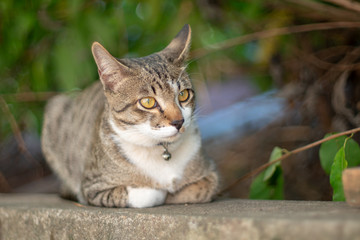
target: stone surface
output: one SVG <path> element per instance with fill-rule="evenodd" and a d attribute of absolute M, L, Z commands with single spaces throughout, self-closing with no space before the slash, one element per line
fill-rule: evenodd
<path fill-rule="evenodd" d="M 9 239 L 249 239 L 253 240 L 260 239 L 315 239 L 319 240 L 326 239 L 349 239 L 353 240 L 360 239 L 360 209 L 350 207 L 342 202 L 275 201 L 242 200 L 236 199 L 221 200 L 206 204 L 200 204 L 164 206 L 145 209 L 111 209 L 83 206 L 74 202 L 63 200 L 54 195 L 10 195 L 0 194 L 0 239 L 4 240 Z"/>

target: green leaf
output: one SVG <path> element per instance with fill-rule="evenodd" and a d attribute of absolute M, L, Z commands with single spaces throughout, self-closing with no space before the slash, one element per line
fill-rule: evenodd
<path fill-rule="evenodd" d="M 335 156 L 334 161 L 331 168 L 330 177 L 330 183 L 333 189 L 333 201 L 345 201 L 345 199 L 342 182 L 342 174 L 343 170 L 347 168 L 347 162 L 345 158 L 345 154 L 344 147 L 341 147 Z"/>
<path fill-rule="evenodd" d="M 263 181 L 264 176 L 264 172 L 261 172 L 252 182 L 250 188 L 250 199 L 269 199 L 271 194 L 270 193 L 271 190 L 267 183 Z"/>
<path fill-rule="evenodd" d="M 329 175 L 331 170 L 332 165 L 336 154 L 343 145 L 346 138 L 345 136 L 341 136 L 339 137 L 322 143 L 319 152 L 320 162 L 322 167 L 326 173 L 327 174 Z M 330 134 L 326 134 L 324 138 L 326 138 L 334 134 L 335 133 L 328 133 Z"/>
<path fill-rule="evenodd" d="M 276 200 L 283 200 L 284 198 L 284 181 L 283 172 L 280 166 L 278 167 L 277 167 L 275 172 L 273 176 L 275 177 L 273 178 L 275 183 L 274 187 L 273 187 L 271 199 Z"/>
<path fill-rule="evenodd" d="M 351 139 L 349 139 L 346 144 L 345 151 L 346 158 L 349 167 L 355 167 L 360 165 L 360 149 L 359 145 L 355 140 Z"/>
<path fill-rule="evenodd" d="M 276 162 L 278 163 L 273 164 L 266 169 L 264 173 L 264 179 L 262 180 L 266 181 L 269 180 L 272 175 L 274 174 L 277 167 L 278 166 L 280 166 L 280 162 Z M 270 156 L 270 158 L 269 162 L 271 162 L 281 157 L 283 152 L 281 148 L 277 147 L 275 147 L 272 152 Z"/>
<path fill-rule="evenodd" d="M 276 162 L 261 173 L 255 178 L 250 187 L 250 199 L 271 199 L 276 200 L 283 199 L 283 187 L 284 181 L 281 167 L 280 162 Z M 281 157 L 283 152 L 282 148 L 275 147 L 272 152 L 270 156 L 269 163 Z"/>
<path fill-rule="evenodd" d="M 252 183 L 250 187 L 250 196 L 248 196 L 252 199 L 261 199 L 280 200 L 284 199 L 283 189 L 284 181 L 281 167 L 277 167 L 274 173 L 268 181 L 263 181 L 265 172 L 263 172 L 256 177 Z"/>

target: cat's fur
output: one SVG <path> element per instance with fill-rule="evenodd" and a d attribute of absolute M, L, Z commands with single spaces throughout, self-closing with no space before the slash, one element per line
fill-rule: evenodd
<path fill-rule="evenodd" d="M 49 164 L 63 182 L 63 193 L 74 197 L 83 204 L 110 207 L 150 207 L 163 204 L 209 202 L 218 188 L 218 176 L 213 162 L 204 158 L 201 152 L 201 138 L 194 118 L 195 98 L 193 87 L 183 65 L 189 50 L 192 29 L 186 25 L 164 50 L 142 58 L 126 59 L 115 59 L 98 43 L 93 43 L 92 50 L 101 80 L 85 90 L 74 99 L 64 95 L 60 95 L 52 99 L 46 106 L 42 138 L 43 152 Z M 139 99 L 150 96 L 155 98 L 158 105 L 152 109 L 146 109 L 140 105 Z M 185 89 L 189 89 L 190 96 L 188 101 L 180 103 L 177 95 Z M 168 149 L 173 157 L 167 162 L 162 157 L 163 150 L 162 143 L 168 143 Z"/>

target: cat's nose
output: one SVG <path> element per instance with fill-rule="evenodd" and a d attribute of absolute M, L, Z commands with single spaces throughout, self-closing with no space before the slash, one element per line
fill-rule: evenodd
<path fill-rule="evenodd" d="M 181 120 L 175 120 L 170 123 L 173 127 L 174 126 L 177 130 L 180 130 L 184 122 L 184 119 L 179 119 Z"/>

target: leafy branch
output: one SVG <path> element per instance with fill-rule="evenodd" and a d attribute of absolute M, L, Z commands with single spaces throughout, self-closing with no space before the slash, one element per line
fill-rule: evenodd
<path fill-rule="evenodd" d="M 232 47 L 261 39 L 290 34 L 314 31 L 347 28 L 360 28 L 360 22 L 343 22 L 333 22 L 319 23 L 299 25 L 279 28 L 267 29 L 269 30 L 260 31 L 230 39 L 195 50 L 191 52 L 191 59 L 196 60 L 216 51 L 224 50 Z M 7 100 L 21 102 L 44 101 L 59 93 L 55 92 L 22 92 L 24 93 L 6 94 L 1 94 L 2 97 Z M 331 68 L 335 67 L 341 69 L 354 69 L 359 67 L 359 64 L 347 65 L 341 65 L 337 66 L 333 64 L 322 62 L 314 57 L 310 58 L 311 62 L 315 62 L 323 68 Z"/>
<path fill-rule="evenodd" d="M 353 134 L 357 132 L 360 132 L 360 127 L 356 128 L 342 132 L 326 137 L 322 139 L 309 144 L 302 147 L 300 147 L 291 151 L 287 151 L 280 157 L 262 165 L 254 170 L 248 173 L 236 180 L 232 183 L 220 191 L 217 195 L 218 196 L 222 196 L 222 195 L 230 190 L 238 184 L 248 179 L 257 175 L 269 167 L 286 159 L 292 155 L 293 155 L 317 146 L 323 143 L 342 136 Z"/>

